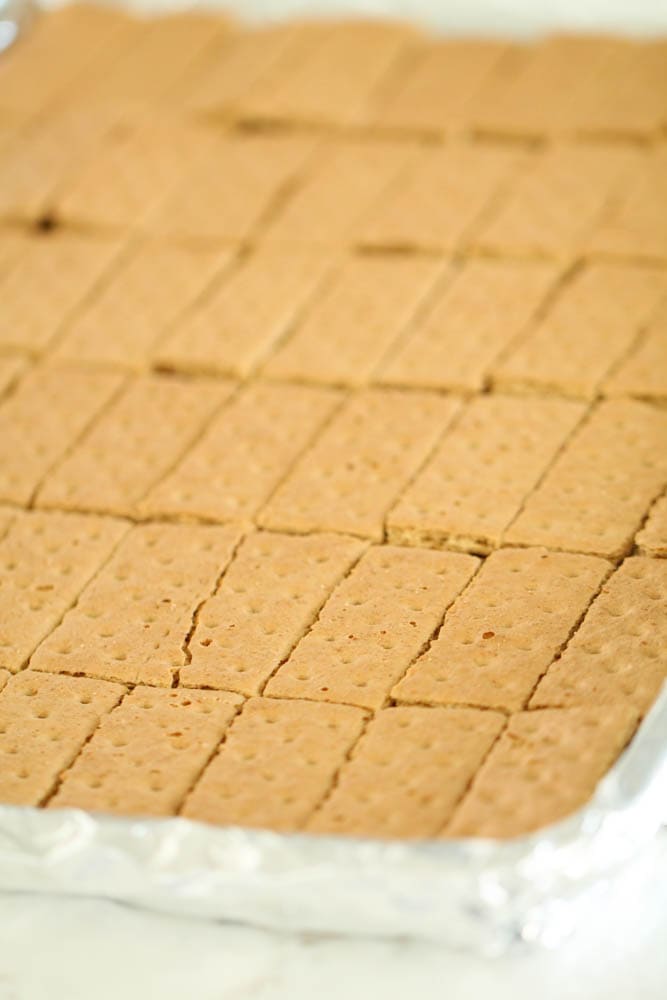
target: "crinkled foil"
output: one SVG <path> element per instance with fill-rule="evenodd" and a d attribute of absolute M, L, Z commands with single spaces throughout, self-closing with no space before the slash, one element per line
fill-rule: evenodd
<path fill-rule="evenodd" d="M 217 828 L 182 819 L 119 819 L 72 810 L 47 810 L 0 806 L 0 890 L 106 897 L 156 910 L 238 921 L 277 929 L 364 935 L 411 936 L 498 953 L 519 939 L 555 944 L 575 925 L 586 903 L 617 875 L 633 866 L 667 815 L 667 688 L 642 724 L 630 746 L 602 782 L 590 803 L 570 819 L 532 835 L 509 842 L 478 840 L 411 843 L 281 834 L 236 828 Z M 290 4 L 250 1 L 235 6 L 244 13 L 282 13 Z M 529 6 L 515 0 L 502 23 L 505 31 L 522 28 L 519 15 Z M 433 2 L 433 21 L 437 24 L 461 8 Z M 3 14 L 29 8 L 19 0 L 0 0 L 0 24 Z M 181 3 L 153 1 L 140 6 L 173 7 Z M 423 20 L 428 3 L 418 4 Z M 477 26 L 485 28 L 483 10 Z"/>
<path fill-rule="evenodd" d="M 119 819 L 72 810 L 53 810 L 0 806 L 0 890 L 102 896 L 158 910 L 237 921 L 276 929 L 366 935 L 414 936 L 487 952 L 503 950 L 518 939 L 557 943 L 575 923 L 587 896 L 636 860 L 667 816 L 667 688 L 641 725 L 632 743 L 601 783 L 589 804 L 568 820 L 511 842 L 484 840 L 398 842 L 304 835 L 283 835 L 238 828 L 218 828 L 182 819 Z"/>

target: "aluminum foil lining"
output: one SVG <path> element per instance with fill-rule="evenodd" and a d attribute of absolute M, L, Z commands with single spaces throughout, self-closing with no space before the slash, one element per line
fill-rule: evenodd
<path fill-rule="evenodd" d="M 529 836 L 506 842 L 485 840 L 402 842 L 281 834 L 238 828 L 219 828 L 183 819 L 124 819 L 73 811 L 0 806 L 0 889 L 106 897 L 154 909 L 208 918 L 234 920 L 275 929 L 360 935 L 414 936 L 487 952 L 500 952 L 519 939 L 555 944 L 575 925 L 590 896 L 638 859 L 644 847 L 667 818 L 667 687 L 640 727 L 631 744 L 600 784 L 591 802 L 570 818 Z"/>
<path fill-rule="evenodd" d="M 593 799 L 571 818 L 531 835 L 506 842 L 483 840 L 401 842 L 281 834 L 238 828 L 218 828 L 183 819 L 121 819 L 74 810 L 42 810 L 0 805 L 0 890 L 105 897 L 161 911 L 242 922 L 282 930 L 361 935 L 413 936 L 486 952 L 502 952 L 518 939 L 556 945 L 575 925 L 592 899 L 598 906 L 600 893 L 622 874 L 642 878 L 641 852 L 667 817 L 667 692 L 665 688 L 623 755 L 599 785 Z M 255 2 L 236 6 L 245 14 L 282 14 L 291 4 Z M 24 15 L 32 6 L 20 0 L 0 0 L 0 22 Z M 518 17 L 526 5 L 516 0 L 503 23 L 505 32 L 513 30 L 512 9 Z M 441 21 L 444 9 L 437 0 L 432 5 L 434 23 Z M 172 8 L 181 4 L 150 1 L 141 7 Z M 318 3 L 319 9 L 338 9 L 345 4 Z M 396 13 L 394 4 L 386 3 L 386 13 Z M 484 11 L 480 11 L 480 28 L 484 28 Z"/>

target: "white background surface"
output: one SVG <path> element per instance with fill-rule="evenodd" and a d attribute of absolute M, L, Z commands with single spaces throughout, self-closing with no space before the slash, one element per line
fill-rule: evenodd
<path fill-rule="evenodd" d="M 505 957 L 486 960 L 413 941 L 352 940 L 273 934 L 255 929 L 181 919 L 137 911 L 108 902 L 40 897 L 0 896 L 0 1000 L 340 1000 L 586 1000 L 664 1000 L 667 994 L 667 831 L 660 836 L 644 860 L 653 877 L 650 892 L 629 878 L 614 891 L 596 918 L 579 927 L 573 938 L 554 951 L 519 946 Z"/>
<path fill-rule="evenodd" d="M 667 831 L 644 860 L 652 875 L 649 885 L 622 882 L 599 912 L 555 952 L 521 947 L 502 958 L 486 960 L 417 942 L 332 939 L 274 934 L 250 928 L 186 920 L 133 910 L 107 901 L 0 895 L 0 1000 L 268 1000 L 381 1000 L 488 1000 L 665 1000 L 667 996 Z M 316 4 L 293 0 L 242 0 L 235 5 L 247 15 L 330 8 L 409 16 L 454 31 L 480 30 L 525 33 L 563 27 L 667 32 L 667 0 L 444 0 L 353 0 Z M 141 8 L 181 6 L 171 0 L 138 0 Z"/>

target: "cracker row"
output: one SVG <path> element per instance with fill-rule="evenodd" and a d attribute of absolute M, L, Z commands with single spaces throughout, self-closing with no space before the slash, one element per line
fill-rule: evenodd
<path fill-rule="evenodd" d="M 106 715 L 70 768 L 63 774 L 58 789 L 48 805 L 55 808 L 73 807 L 94 811 L 157 816 L 175 813 L 207 764 L 242 702 L 240 697 L 223 692 L 198 691 L 194 692 L 138 686 L 134 688 L 110 714 Z"/>
<path fill-rule="evenodd" d="M 89 516 L 57 513 L 19 513 L 10 524 L 7 532 L 0 543 L 0 563 L 2 582 L 0 593 L 0 666 L 17 672 L 24 666 L 38 643 L 48 635 L 75 601 L 86 585 L 102 567 L 127 530 L 126 522 Z"/>
<path fill-rule="evenodd" d="M 602 402 L 590 415 L 567 444 L 535 491 L 529 496 L 522 510 L 504 537 L 507 544 L 544 545 L 550 548 L 619 558 L 630 550 L 634 536 L 651 504 L 664 488 L 667 477 L 667 412 L 640 402 L 620 400 Z"/>
<path fill-rule="evenodd" d="M 232 725 L 225 741 L 186 800 L 182 813 L 190 818 L 218 824 L 268 828 L 280 831 L 298 830 L 328 792 L 338 770 L 363 729 L 364 713 L 358 709 L 341 705 L 318 705 L 309 701 L 251 698 Z"/>
<path fill-rule="evenodd" d="M 667 401 L 667 300 L 660 309 L 632 351 L 619 364 L 608 377 L 601 388 L 605 396 L 632 396 L 664 405 Z"/>
<path fill-rule="evenodd" d="M 35 653 L 31 661 L 34 668 L 41 671 L 80 675 L 123 682 L 169 687 L 188 660 L 187 643 L 199 607 L 215 590 L 241 537 L 241 532 L 235 527 L 152 524 L 136 526 L 129 532 L 110 560 L 81 594 L 77 603 Z"/>
<path fill-rule="evenodd" d="M 365 553 L 348 576 L 344 578 L 324 605 L 317 619 L 288 658 L 266 685 L 265 692 L 268 696 L 286 698 L 306 698 L 323 702 L 340 702 L 378 710 L 386 702 L 392 688 L 426 646 L 440 624 L 446 611 L 477 570 L 480 561 L 471 556 L 389 546 L 374 546 Z"/>
<path fill-rule="evenodd" d="M 627 704 L 617 703 L 609 705 L 521 712 L 511 717 L 506 730 L 491 750 L 445 832 L 447 836 L 512 837 L 560 820 L 584 804 L 593 793 L 596 784 L 614 762 L 633 734 L 638 721 L 636 711 Z"/>
<path fill-rule="evenodd" d="M 382 710 L 372 720 L 341 770 L 335 787 L 306 825 L 310 832 L 363 836 L 410 838 L 435 836 L 449 820 L 457 804 L 504 725 L 504 717 L 499 713 L 463 708 L 400 708 Z"/>
<path fill-rule="evenodd" d="M 0 695 L 0 802 L 18 805 L 41 805 L 57 785 L 59 774 L 70 765 L 86 741 L 96 729 L 101 718 L 119 702 L 126 690 L 120 685 L 82 678 L 58 677 L 26 670 L 9 679 Z"/>
<path fill-rule="evenodd" d="M 188 644 L 189 660 L 180 670 L 180 685 L 189 687 L 222 689 L 248 695 L 259 694 L 270 676 L 285 660 L 312 623 L 333 589 L 348 572 L 366 548 L 363 542 L 335 534 L 285 535 L 274 533 L 255 533 L 243 541 L 215 594 L 206 600 L 198 613 L 196 626 Z"/>
<path fill-rule="evenodd" d="M 607 582 L 559 659 L 549 669 L 539 684 L 531 701 L 531 707 L 587 705 L 608 706 L 618 703 L 634 706 L 642 715 L 648 710 L 667 677 L 667 563 L 661 559 L 633 557 L 627 559 Z"/>
<path fill-rule="evenodd" d="M 397 702 L 442 705 L 467 705 L 514 711 L 525 707 L 540 677 L 559 654 L 611 569 L 606 561 L 594 557 L 549 552 L 545 549 L 503 549 L 490 555 L 471 584 L 448 611 L 438 636 L 391 692 Z"/>
<path fill-rule="evenodd" d="M 591 398 L 598 394 L 604 379 L 625 357 L 635 344 L 667 291 L 667 276 L 656 268 L 593 264 L 580 271 L 562 290 L 540 321 L 520 339 L 515 349 L 493 370 L 493 384 L 502 390 L 517 391 L 557 392 L 569 396 Z"/>
<path fill-rule="evenodd" d="M 383 539 L 385 514 L 426 459 L 459 408 L 458 400 L 424 392 L 370 389 L 352 396 L 296 464 L 259 516 L 259 524 L 270 529 L 301 532 L 324 530 L 339 531 L 379 541 Z"/>
<path fill-rule="evenodd" d="M 178 461 L 216 410 L 231 394 L 234 386 L 228 382 L 203 380 L 191 381 L 159 376 L 145 376 L 128 383 L 122 393 L 47 477 L 35 499 L 38 506 L 52 508 L 82 510 L 119 514 L 136 514 L 140 502 L 150 490 Z"/>
<path fill-rule="evenodd" d="M 573 401 L 537 397 L 525 398 L 493 394 L 476 397 L 467 406 L 458 422 L 444 436 L 433 455 L 388 513 L 387 532 L 390 541 L 402 544 L 445 547 L 484 554 L 501 545 L 512 522 L 584 414 L 585 406 Z"/>
<path fill-rule="evenodd" d="M 142 516 L 194 517 L 215 522 L 251 521 L 290 472 L 293 465 L 339 406 L 341 399 L 337 392 L 323 388 L 253 382 L 249 384 L 222 410 L 169 473 L 156 484 L 139 506 Z"/>
<path fill-rule="evenodd" d="M 652 507 L 645 523 L 635 538 L 635 543 L 641 554 L 658 557 L 667 557 L 667 494 L 658 499 Z"/>

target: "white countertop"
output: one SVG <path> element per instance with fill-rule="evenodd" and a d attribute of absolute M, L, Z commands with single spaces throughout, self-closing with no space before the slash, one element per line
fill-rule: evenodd
<path fill-rule="evenodd" d="M 0 895 L 0 1000 L 217 1000 L 376 1000 L 405 1000 L 417 995 L 420 999 L 475 1000 L 493 996 L 493 1000 L 662 1000 L 667 996 L 667 831 L 663 832 L 645 860 L 652 873 L 650 888 L 616 889 L 596 920 L 578 929 L 576 935 L 556 950 L 519 947 L 505 957 L 487 960 L 414 941 L 359 940 L 273 934 L 256 929 L 177 918 L 139 911 L 105 901 Z"/>

